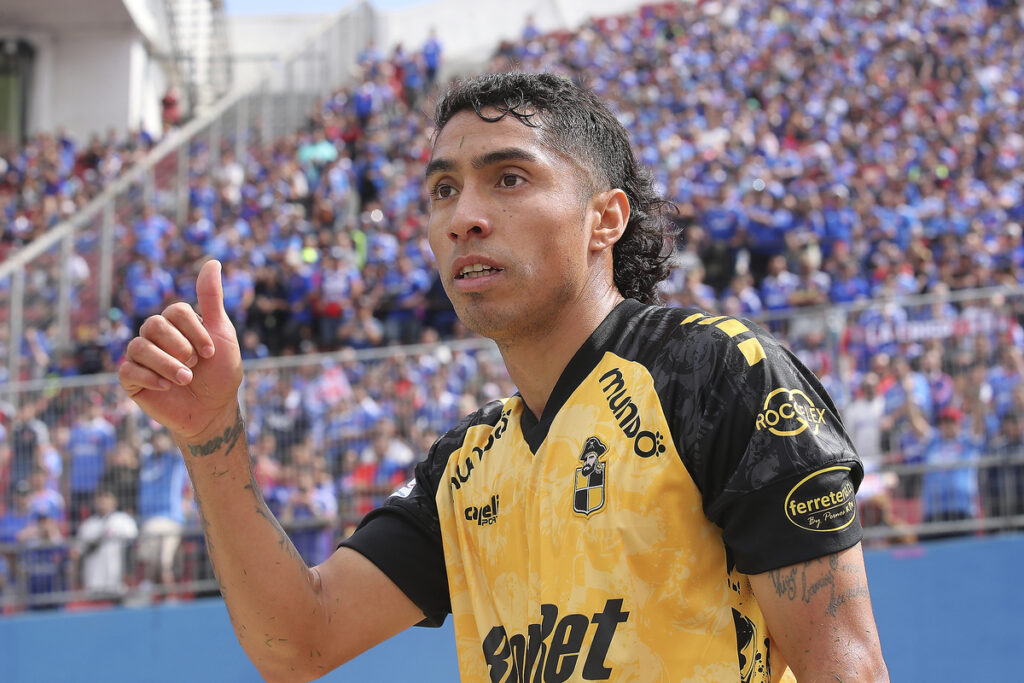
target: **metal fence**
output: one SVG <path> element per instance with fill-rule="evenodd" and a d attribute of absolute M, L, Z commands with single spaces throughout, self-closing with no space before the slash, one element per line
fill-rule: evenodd
<path fill-rule="evenodd" d="M 867 544 L 897 544 L 961 534 L 986 534 L 1024 527 L 1024 366 L 1021 322 L 1024 318 L 1024 287 L 793 311 L 760 320 L 821 377 L 865 463 L 867 474 L 858 495 Z M 8 384 L 0 426 L 0 551 L 4 610 L 187 597 L 215 591 L 181 458 L 167 435 L 122 394 L 112 374 L 63 380 L 38 380 Z M 515 391 L 492 343 L 473 339 L 431 345 L 342 352 L 247 362 L 241 397 L 257 481 L 308 562 L 320 562 L 365 513 L 402 482 L 439 433 L 482 402 Z M 111 490 L 117 508 L 129 514 L 99 539 L 87 525 L 97 501 L 97 490 Z M 31 535 L 16 530 L 36 526 Z"/>
<path fill-rule="evenodd" d="M 182 459 L 169 435 L 126 398 L 112 374 L 58 381 L 37 380 L 10 384 L 7 395 L 17 394 L 17 409 L 10 402 L 0 406 L 0 602 L 4 612 L 30 608 L 188 597 L 216 590 Z M 268 504 L 289 531 L 300 553 L 310 564 L 322 561 L 361 518 L 410 477 L 412 466 L 440 434 L 473 406 L 513 391 L 496 348 L 488 340 L 474 339 L 424 346 L 352 351 L 248 362 L 240 393 L 256 475 Z"/>

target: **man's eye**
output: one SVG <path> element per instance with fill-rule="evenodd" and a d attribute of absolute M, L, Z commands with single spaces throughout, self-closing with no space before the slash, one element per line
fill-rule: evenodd
<path fill-rule="evenodd" d="M 451 185 L 440 183 L 433 188 L 432 195 L 434 199 L 443 199 L 450 198 L 454 193 L 454 189 Z"/>
<path fill-rule="evenodd" d="M 515 174 L 510 173 L 506 173 L 501 176 L 500 183 L 503 187 L 514 187 L 521 184 L 522 178 Z"/>

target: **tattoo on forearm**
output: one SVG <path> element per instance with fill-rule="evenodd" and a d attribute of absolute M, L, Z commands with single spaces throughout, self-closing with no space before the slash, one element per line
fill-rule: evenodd
<path fill-rule="evenodd" d="M 194 445 L 189 443 L 188 448 L 192 457 L 205 457 L 218 451 L 227 444 L 224 450 L 224 455 L 229 454 L 244 433 L 244 423 L 240 411 L 236 412 L 236 419 L 233 425 L 225 429 L 222 435 L 216 437 L 203 444 Z"/>
<path fill-rule="evenodd" d="M 308 567 L 295 548 L 289 536 L 280 523 L 267 508 L 255 478 L 251 475 L 250 481 L 243 488 L 251 494 L 255 500 L 255 512 L 266 520 L 278 536 L 279 547 L 292 562 L 303 571 Z"/>

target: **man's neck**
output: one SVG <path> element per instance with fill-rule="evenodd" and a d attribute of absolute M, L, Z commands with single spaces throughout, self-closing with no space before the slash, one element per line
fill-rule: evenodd
<path fill-rule="evenodd" d="M 573 315 L 562 316 L 558 324 L 528 339 L 519 339 L 512 343 L 497 342 L 511 379 L 516 386 L 528 409 L 539 419 L 555 386 L 569 362 L 584 343 L 613 309 L 624 299 L 617 291 L 592 303 Z"/>

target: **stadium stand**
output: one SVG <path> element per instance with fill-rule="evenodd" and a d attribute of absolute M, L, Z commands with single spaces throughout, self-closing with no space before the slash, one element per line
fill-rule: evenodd
<path fill-rule="evenodd" d="M 660 3 L 624 15 L 594 18 L 578 30 L 541 33 L 528 23 L 520 40 L 499 44 L 486 68 L 556 71 L 584 82 L 612 103 L 664 192 L 678 206 L 674 272 L 662 293 L 668 303 L 754 319 L 773 331 L 826 383 L 867 466 L 859 497 L 870 544 L 1024 528 L 1024 240 L 1023 36 L 1020 16 L 994 3 L 966 0 L 952 5 L 903 1 L 890 5 L 757 1 L 740 5 Z M 484 400 L 514 392 L 494 350 L 459 327 L 432 272 L 421 178 L 430 147 L 429 105 L 436 90 L 438 44 L 412 52 L 365 50 L 356 79 L 314 102 L 298 130 L 270 139 L 254 132 L 241 141 L 197 136 L 177 163 L 157 166 L 152 188 L 138 190 L 140 209 L 116 211 L 115 305 L 106 309 L 88 285 L 75 288 L 73 346 L 58 348 L 54 317 L 40 314 L 5 351 L 20 356 L 18 401 L 0 414 L 0 571 L 4 610 L 215 591 L 186 480 L 158 461 L 162 434 L 109 381 L 126 343 L 143 319 L 175 299 L 193 300 L 196 269 L 206 255 L 224 260 L 226 304 L 238 326 L 248 369 L 243 400 L 258 482 L 307 561 L 319 562 L 351 525 L 408 477 L 410 462 L 459 416 Z M 9 244 L 22 245 L 99 191 L 114 169 L 150 148 L 152 141 L 92 142 L 84 152 L 63 138 L 41 136 L 7 159 L 0 196 Z M 82 534 L 95 497 L 107 490 L 142 529 L 152 505 L 177 526 L 158 528 L 156 551 L 126 536 L 128 559 L 118 579 L 97 594 L 82 591 L 84 559 L 103 551 Z M 36 308 L 55 302 L 62 268 L 83 284 L 97 268 L 95 235 L 77 238 L 81 253 L 31 283 Z M 163 186 L 183 178 L 189 190 L 186 211 L 161 201 Z M 170 578 L 148 571 L 163 560 Z"/>

